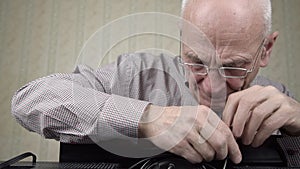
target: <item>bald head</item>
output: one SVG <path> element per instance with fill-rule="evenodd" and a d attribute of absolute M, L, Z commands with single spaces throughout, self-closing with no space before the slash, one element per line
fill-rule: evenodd
<path fill-rule="evenodd" d="M 195 25 L 211 37 L 210 33 L 216 35 L 223 32 L 232 33 L 247 33 L 250 37 L 249 33 L 257 35 L 266 36 L 270 33 L 271 25 L 271 5 L 269 0 L 183 0 L 182 5 L 182 17 Z"/>

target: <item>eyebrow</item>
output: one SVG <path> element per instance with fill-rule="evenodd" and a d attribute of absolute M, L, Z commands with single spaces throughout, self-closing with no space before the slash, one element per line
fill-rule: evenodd
<path fill-rule="evenodd" d="M 231 67 L 237 66 L 238 67 L 252 62 L 252 58 L 247 57 L 240 55 L 233 55 L 232 57 L 224 60 L 222 60 L 222 65 L 226 67 L 226 66 Z M 200 59 L 196 53 L 190 51 L 186 51 L 185 53 L 184 51 L 184 56 L 185 56 L 193 62 L 196 63 L 200 63 L 204 64 L 206 63 L 205 61 Z"/>
<path fill-rule="evenodd" d="M 192 62 L 197 63 L 203 63 L 203 59 L 202 61 L 198 56 L 198 55 L 193 52 L 189 51 L 187 51 L 183 53 L 185 57 L 186 57 L 192 61 Z"/>
<path fill-rule="evenodd" d="M 245 64 L 251 63 L 252 62 L 252 58 L 246 57 L 242 57 L 239 55 L 240 56 L 236 56 L 238 55 L 234 56 L 228 59 L 222 61 L 222 65 L 227 66 L 241 66 Z"/>

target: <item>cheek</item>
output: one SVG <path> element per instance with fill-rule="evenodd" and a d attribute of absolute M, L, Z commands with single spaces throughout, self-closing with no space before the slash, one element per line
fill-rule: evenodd
<path fill-rule="evenodd" d="M 244 85 L 244 81 L 245 83 L 244 79 L 229 79 L 225 80 L 227 81 L 227 86 L 231 89 L 235 91 L 237 91 L 241 90 L 241 89 Z"/>
<path fill-rule="evenodd" d="M 198 97 L 200 96 L 199 93 L 199 86 L 203 80 L 205 78 L 202 76 L 203 77 L 195 75 L 191 74 L 190 73 L 187 77 L 188 79 L 190 92 L 194 95 L 195 98 L 199 101 L 200 98 Z"/>
<path fill-rule="evenodd" d="M 189 83 L 194 84 L 199 84 L 204 78 L 204 76 L 199 75 L 189 74 L 187 78 L 188 78 Z"/>

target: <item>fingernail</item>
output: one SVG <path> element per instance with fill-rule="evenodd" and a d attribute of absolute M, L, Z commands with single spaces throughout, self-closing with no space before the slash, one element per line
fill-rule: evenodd
<path fill-rule="evenodd" d="M 251 143 L 252 142 L 248 139 L 243 139 L 242 141 L 244 145 L 250 145 Z"/>
<path fill-rule="evenodd" d="M 233 131 L 233 135 L 237 138 L 240 138 L 241 137 L 241 133 L 240 135 L 238 131 Z"/>
<path fill-rule="evenodd" d="M 234 163 L 236 164 L 240 163 L 242 159 L 241 155 L 238 155 L 235 160 Z"/>
<path fill-rule="evenodd" d="M 241 154 L 236 154 L 235 156 L 231 156 L 230 159 L 231 159 L 233 163 L 237 164 L 241 162 L 242 158 Z"/>
<path fill-rule="evenodd" d="M 250 145 L 255 148 L 256 148 L 260 146 L 260 144 L 256 142 L 255 142 Z"/>

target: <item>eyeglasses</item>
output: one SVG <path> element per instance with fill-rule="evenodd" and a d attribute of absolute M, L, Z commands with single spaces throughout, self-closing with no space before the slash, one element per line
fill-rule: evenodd
<path fill-rule="evenodd" d="M 225 67 L 213 68 L 209 68 L 207 65 L 194 63 L 184 63 L 180 57 L 179 63 L 182 65 L 187 67 L 191 69 L 192 72 L 196 75 L 200 75 L 204 76 L 207 75 L 210 70 L 214 70 L 218 69 L 220 75 L 224 77 L 225 78 L 244 78 L 250 73 L 253 71 L 257 61 L 258 57 L 260 53 L 263 48 L 265 40 L 263 40 L 261 44 L 255 54 L 255 59 L 251 69 L 242 68 L 238 67 Z"/>

